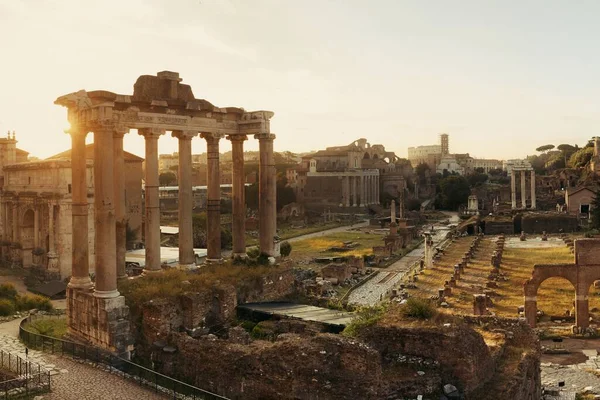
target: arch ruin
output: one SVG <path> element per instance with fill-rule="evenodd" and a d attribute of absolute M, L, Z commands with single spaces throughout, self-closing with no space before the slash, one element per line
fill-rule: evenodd
<path fill-rule="evenodd" d="M 538 264 L 534 266 L 532 277 L 524 283 L 525 317 L 528 324 L 532 327 L 536 327 L 537 307 L 537 292 L 541 284 L 546 280 L 553 277 L 560 277 L 569 281 L 575 287 L 575 310 L 576 314 L 575 327 L 575 332 L 582 332 L 589 327 L 589 304 L 588 297 L 589 289 L 595 280 L 600 280 L 600 239 L 579 239 L 574 241 L 574 263 L 560 264 Z"/>

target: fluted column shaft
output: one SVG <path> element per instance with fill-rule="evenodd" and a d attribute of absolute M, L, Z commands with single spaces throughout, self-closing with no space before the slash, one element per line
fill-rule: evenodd
<path fill-rule="evenodd" d="M 516 209 L 516 170 L 513 169 L 511 172 L 511 207 L 512 209 Z"/>
<path fill-rule="evenodd" d="M 227 137 L 231 141 L 232 147 L 232 160 L 233 164 L 232 173 L 232 225 L 233 257 L 246 257 L 245 230 L 245 219 L 246 215 L 245 192 L 244 161 L 244 141 L 248 139 L 246 135 L 231 135 Z"/>
<path fill-rule="evenodd" d="M 116 245 L 115 196 L 114 189 L 114 150 L 113 139 L 114 128 L 109 123 L 93 128 L 94 136 L 94 199 L 95 221 L 95 263 L 96 275 L 94 296 L 104 298 L 116 297 L 120 294 L 117 290 Z"/>
<path fill-rule="evenodd" d="M 525 209 L 527 204 L 526 184 L 526 171 L 522 170 L 524 171 L 521 171 L 521 198 L 522 208 Z"/>
<path fill-rule="evenodd" d="M 71 155 L 72 195 L 72 273 L 69 283 L 69 287 L 75 288 L 88 289 L 92 287 L 92 283 L 89 274 L 88 209 L 87 184 L 87 167 L 86 146 L 85 142 L 88 131 L 73 129 L 70 132 L 72 144 Z M 48 210 L 52 211 L 52 207 Z"/>
<path fill-rule="evenodd" d="M 360 200 L 359 204 L 361 207 L 365 206 L 365 176 L 363 175 L 360 176 L 359 188 L 360 196 Z"/>
<path fill-rule="evenodd" d="M 151 273 L 161 271 L 160 241 L 160 214 L 159 191 L 158 146 L 158 138 L 166 132 L 163 130 L 151 128 L 138 129 L 139 134 L 145 137 L 145 264 L 144 273 Z"/>
<path fill-rule="evenodd" d="M 185 131 L 173 131 L 172 136 L 178 139 L 179 160 L 178 169 L 178 193 L 179 251 L 179 264 L 186 267 L 191 267 L 195 266 L 195 256 L 193 248 L 193 224 L 192 217 L 193 203 L 192 180 L 191 174 L 192 170 L 192 150 L 191 146 L 192 138 L 197 136 L 197 132 Z"/>
<path fill-rule="evenodd" d="M 259 140 L 259 160 L 260 158 L 259 171 L 260 176 L 259 183 L 259 235 L 260 251 L 271 256 L 276 256 L 275 252 L 274 239 L 276 232 L 276 179 L 273 150 L 273 142 L 275 138 L 274 134 L 263 133 L 255 135 L 255 138 Z"/>
<path fill-rule="evenodd" d="M 207 200 L 207 261 L 212 262 L 220 262 L 222 258 L 221 255 L 221 238 L 220 215 L 220 180 L 219 157 L 219 141 L 222 136 L 215 133 L 202 133 L 201 137 L 205 139 L 207 143 L 207 183 L 208 187 Z"/>
<path fill-rule="evenodd" d="M 115 129 L 113 132 L 113 146 L 114 150 L 113 157 L 114 179 L 115 211 L 116 255 L 117 279 L 128 277 L 125 269 L 126 249 L 126 228 L 127 224 L 125 192 L 124 183 L 124 158 L 123 139 L 124 135 L 128 130 L 124 129 Z"/>

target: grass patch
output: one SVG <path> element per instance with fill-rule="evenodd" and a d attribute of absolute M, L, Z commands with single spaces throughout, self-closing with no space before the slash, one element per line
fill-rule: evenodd
<path fill-rule="evenodd" d="M 373 254 L 372 246 L 383 246 L 383 235 L 366 233 L 360 232 L 351 231 L 347 232 L 339 232 L 315 238 L 305 239 L 293 243 L 293 249 L 292 258 L 328 257 L 331 256 L 356 256 L 361 257 L 365 255 Z M 328 251 L 329 248 L 343 246 L 343 242 L 352 241 L 360 245 L 345 252 L 340 252 Z"/>
<path fill-rule="evenodd" d="M 65 316 L 60 318 L 49 318 L 37 319 L 32 322 L 25 324 L 24 328 L 29 331 L 39 334 L 60 339 L 64 337 L 67 332 L 67 320 Z"/>

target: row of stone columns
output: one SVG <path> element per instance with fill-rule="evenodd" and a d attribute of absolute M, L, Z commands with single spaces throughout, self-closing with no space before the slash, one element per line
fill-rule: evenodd
<path fill-rule="evenodd" d="M 73 265 L 72 277 L 69 285 L 74 288 L 87 289 L 93 287 L 89 277 L 88 222 L 85 141 L 88 129 L 94 132 L 94 191 L 96 267 L 96 277 L 95 296 L 107 298 L 118 296 L 117 277 L 125 277 L 125 245 L 126 217 L 123 176 L 124 172 L 123 135 L 129 130 L 113 124 L 104 124 L 89 128 L 75 128 L 70 131 L 72 141 Z M 144 128 L 137 131 L 145 140 L 145 274 L 161 271 L 160 246 L 160 225 L 158 153 L 158 139 L 166 130 L 151 128 Z M 193 205 L 191 172 L 192 168 L 191 141 L 198 133 L 193 131 L 173 131 L 172 136 L 178 139 L 180 161 L 179 166 L 179 260 L 181 265 L 190 266 L 195 265 L 193 246 L 192 211 Z M 260 150 L 259 182 L 260 204 L 260 251 L 274 256 L 274 238 L 276 230 L 276 181 L 273 154 L 273 134 L 254 135 L 259 140 Z M 214 133 L 201 133 L 201 137 L 207 141 L 208 168 L 207 231 L 207 260 L 212 261 L 221 261 L 219 143 L 222 135 Z M 246 135 L 231 135 L 227 138 L 232 141 L 233 161 L 233 218 L 232 231 L 234 256 L 245 256 L 245 220 L 243 142 L 247 139 Z"/>
<path fill-rule="evenodd" d="M 342 185 L 343 197 L 342 204 L 346 207 L 366 206 L 372 204 L 379 204 L 379 175 L 348 175 L 343 177 Z"/>
<path fill-rule="evenodd" d="M 523 209 L 527 208 L 527 195 L 526 174 L 527 170 L 517 170 L 513 169 L 511 172 L 511 205 L 512 209 L 517 209 L 516 177 L 516 173 L 519 172 L 521 177 L 521 205 Z M 531 208 L 534 209 L 536 208 L 536 193 L 535 174 L 535 170 L 530 170 L 530 180 L 531 202 Z"/>

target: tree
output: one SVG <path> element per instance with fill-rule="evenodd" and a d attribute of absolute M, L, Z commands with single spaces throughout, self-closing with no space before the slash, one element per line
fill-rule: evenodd
<path fill-rule="evenodd" d="M 563 155 L 565 168 L 567 165 L 567 160 L 571 155 L 577 151 L 577 148 L 571 145 L 567 144 L 561 144 L 557 146 L 557 149 L 561 151 Z"/>
<path fill-rule="evenodd" d="M 424 163 L 419 163 L 415 169 L 415 173 L 418 177 L 420 183 L 425 183 L 426 181 L 427 174 L 431 172 L 430 170 L 430 166 L 428 164 Z"/>
<path fill-rule="evenodd" d="M 207 248 L 207 218 L 206 213 L 201 213 L 192 215 L 193 233 L 193 248 Z M 221 249 L 230 249 L 232 242 L 232 235 L 230 230 L 221 226 Z"/>
<path fill-rule="evenodd" d="M 468 176 L 467 179 L 471 187 L 475 187 L 480 186 L 488 180 L 488 175 L 484 173 L 475 173 Z"/>
<path fill-rule="evenodd" d="M 547 144 L 549 145 L 544 145 L 537 148 L 536 147 L 536 151 L 541 152 L 546 152 L 555 148 L 555 146 L 551 144 Z"/>
<path fill-rule="evenodd" d="M 162 186 L 168 186 L 173 185 L 178 182 L 177 181 L 177 176 L 172 172 L 164 172 L 159 174 L 159 185 Z"/>
<path fill-rule="evenodd" d="M 439 186 L 438 195 L 436 199 L 436 208 L 456 211 L 460 205 L 466 203 L 469 195 L 470 195 L 470 189 L 468 181 L 463 176 L 455 175 L 451 175 L 440 179 L 438 186 Z"/>
<path fill-rule="evenodd" d="M 568 163 L 570 167 L 575 168 L 580 168 L 585 166 L 591 159 L 594 153 L 594 147 L 584 147 L 573 153 L 570 157 Z"/>

